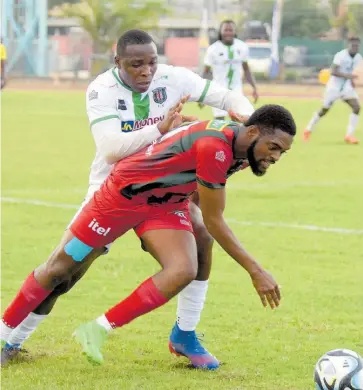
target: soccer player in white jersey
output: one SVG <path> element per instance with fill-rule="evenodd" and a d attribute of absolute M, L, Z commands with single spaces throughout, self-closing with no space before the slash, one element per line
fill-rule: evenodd
<path fill-rule="evenodd" d="M 208 47 L 204 61 L 205 68 L 202 77 L 211 79 L 226 88 L 237 91 L 242 97 L 243 93 L 242 79 L 244 74 L 247 80 L 251 85 L 253 89 L 253 95 L 255 104 L 259 98 L 255 81 L 248 64 L 249 50 L 247 44 L 236 38 L 236 24 L 231 20 L 226 20 L 221 23 L 218 40 Z M 227 111 L 214 107 L 213 110 L 214 117 L 217 119 L 223 119 L 227 115 Z"/>
<path fill-rule="evenodd" d="M 215 83 L 200 77 L 187 69 L 157 64 L 158 57 L 155 44 L 148 34 L 140 30 L 130 30 L 122 35 L 118 42 L 115 67 L 97 77 L 89 86 L 87 92 L 87 111 L 92 134 L 96 145 L 96 155 L 91 167 L 89 186 L 84 205 L 101 185 L 111 170 L 113 164 L 119 160 L 135 153 L 159 138 L 164 131 L 163 119 L 167 112 L 185 96 L 190 96 L 190 101 L 197 101 L 245 116 L 251 115 L 254 110 L 248 99 L 240 94 L 222 87 Z M 89 255 L 80 253 L 72 266 L 72 273 L 66 265 L 54 260 L 51 255 L 46 263 L 36 269 L 26 280 L 17 297 L 24 297 L 23 303 L 27 308 L 14 307 L 14 301 L 3 314 L 14 319 L 10 322 L 3 319 L 0 324 L 1 340 L 7 343 L 2 350 L 2 365 L 13 358 L 19 351 L 21 346 L 39 324 L 51 311 L 58 297 L 68 291 L 84 274 L 95 259 L 109 249 L 105 247 L 101 250 L 93 250 Z M 170 336 L 170 343 L 175 351 L 189 358 L 195 367 L 214 369 L 219 367 L 219 361 L 201 345 L 195 332 L 206 297 L 211 261 L 213 240 L 204 225 L 198 206 L 190 200 L 189 207 L 198 248 L 198 273 L 196 279 L 192 282 L 180 293 L 178 301 L 177 321 Z M 38 282 L 51 274 L 54 282 L 48 291 L 42 288 Z M 149 251 L 148 243 L 143 243 Z M 67 229 L 65 237 L 70 234 Z M 28 316 L 23 315 L 27 310 Z"/>
<path fill-rule="evenodd" d="M 304 132 L 304 141 L 308 140 L 315 126 L 318 122 L 329 110 L 335 101 L 340 99 L 347 103 L 352 109 L 349 119 L 347 131 L 344 140 L 350 144 L 359 144 L 358 140 L 354 135 L 359 119 L 360 108 L 359 97 L 355 89 L 355 80 L 358 76 L 353 73 L 357 66 L 362 61 L 362 57 L 359 53 L 360 45 L 360 39 L 357 37 L 351 37 L 348 41 L 348 48 L 337 53 L 334 57 L 331 69 L 331 76 L 327 84 L 324 96 L 323 107 L 317 112 L 313 116 Z"/>

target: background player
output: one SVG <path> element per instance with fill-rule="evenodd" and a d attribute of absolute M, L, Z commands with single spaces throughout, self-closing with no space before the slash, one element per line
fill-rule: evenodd
<path fill-rule="evenodd" d="M 352 73 L 357 67 L 362 60 L 362 56 L 359 54 L 360 44 L 360 39 L 357 37 L 351 37 L 348 41 L 348 48 L 337 53 L 334 57 L 331 69 L 331 76 L 327 84 L 324 96 L 323 106 L 320 111 L 315 113 L 304 132 L 304 140 L 307 141 L 310 137 L 311 133 L 318 122 L 329 110 L 336 100 L 341 99 L 347 103 L 352 109 L 352 113 L 350 114 L 348 126 L 345 138 L 345 141 L 350 144 L 356 144 L 360 141 L 353 135 L 358 124 L 360 109 L 359 97 L 355 89 L 355 85 L 354 81 L 358 76 Z"/>
<path fill-rule="evenodd" d="M 4 323 L 15 326 L 46 298 L 56 286 L 77 270 L 83 259 L 98 248 L 103 248 L 133 227 L 148 250 L 160 263 L 162 270 L 144 282 L 128 297 L 98 319 L 76 330 L 77 339 L 83 346 L 87 355 L 93 362 L 102 363 L 103 359 L 100 350 L 108 330 L 125 325 L 134 319 L 155 309 L 165 303 L 185 287 L 196 277 L 198 265 L 197 248 L 189 214 L 188 197 L 191 192 L 198 190 L 203 218 L 210 233 L 227 253 L 247 270 L 264 306 L 268 304 L 273 308 L 279 305 L 280 295 L 277 283 L 243 248 L 223 218 L 226 198 L 225 189 L 226 178 L 241 168 L 243 163 L 248 164 L 255 175 L 262 176 L 291 146 L 296 130 L 294 121 L 290 113 L 280 106 L 268 105 L 262 107 L 251 116 L 246 126 L 231 122 L 212 121 L 198 122 L 173 132 L 164 139 L 117 163 L 101 188 L 81 211 L 45 265 L 39 267 L 28 277 L 19 293 L 6 310 L 3 317 Z M 180 110 L 179 104 L 161 124 L 170 125 Z M 174 344 L 172 348 L 179 354 L 182 347 Z M 195 362 L 196 366 L 203 367 L 203 363 Z"/>
<path fill-rule="evenodd" d="M 170 107 L 177 103 L 182 96 L 189 95 L 191 101 L 202 101 L 206 104 L 247 115 L 253 113 L 253 108 L 249 101 L 238 92 L 228 90 L 208 80 L 202 78 L 187 69 L 156 64 L 158 59 L 155 44 L 146 32 L 139 30 L 130 30 L 121 36 L 117 46 L 116 67 L 104 73 L 89 85 L 87 92 L 87 111 L 92 133 L 96 144 L 96 155 L 91 167 L 88 191 L 84 205 L 101 185 L 111 170 L 111 164 L 136 152 L 160 137 L 160 123 Z M 215 368 L 220 364 L 200 343 L 195 334 L 195 330 L 200 318 L 206 296 L 211 265 L 213 240 L 204 225 L 199 208 L 190 201 L 189 210 L 197 241 L 199 266 L 196 279 L 180 294 L 177 313 L 178 323 L 173 332 L 173 340 L 185 348 L 184 353 L 204 365 L 208 364 L 211 368 Z M 24 341 L 51 311 L 59 295 L 66 293 L 83 275 L 94 260 L 104 252 L 105 248 L 100 248 L 87 257 L 74 275 L 55 289 L 24 321 L 16 330 L 1 323 L 1 339 L 8 343 L 3 352 L 3 360 L 15 356 Z"/>
<path fill-rule="evenodd" d="M 212 79 L 225 88 L 236 90 L 243 96 L 242 78 L 244 73 L 246 79 L 253 89 L 253 97 L 256 104 L 258 98 L 257 87 L 253 76 L 250 70 L 248 63 L 249 50 L 247 45 L 236 37 L 236 24 L 231 20 L 226 20 L 221 23 L 219 33 L 218 40 L 208 47 L 204 62 L 205 66 L 203 74 L 204 78 Z M 214 117 L 218 119 L 223 119 L 227 114 L 227 112 L 218 108 L 213 108 Z"/>

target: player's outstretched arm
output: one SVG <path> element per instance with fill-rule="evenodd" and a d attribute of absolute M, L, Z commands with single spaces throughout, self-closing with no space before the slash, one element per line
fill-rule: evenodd
<path fill-rule="evenodd" d="M 223 216 L 225 205 L 225 188 L 212 189 L 198 183 L 198 188 L 199 202 L 202 212 L 204 222 L 209 232 L 222 248 L 250 274 L 254 287 L 259 295 L 263 305 L 266 307 L 268 303 L 272 309 L 278 306 L 281 298 L 279 288 L 276 282 L 271 275 L 262 268 L 257 262 L 242 246 L 232 231 L 227 224 Z"/>
<path fill-rule="evenodd" d="M 333 76 L 340 77 L 346 79 L 353 80 L 357 78 L 358 76 L 355 74 L 351 74 L 345 73 L 340 71 L 340 67 L 338 65 L 334 64 L 333 64 L 331 69 L 331 73 Z"/>
<path fill-rule="evenodd" d="M 111 165 L 124 158 L 135 153 L 150 144 L 168 131 L 172 126 L 173 121 L 177 119 L 184 103 L 188 100 L 189 96 L 185 96 L 169 111 L 164 120 L 158 124 L 146 126 L 142 130 L 127 132 L 120 132 L 120 120 L 118 112 L 113 99 L 109 95 L 109 91 L 99 86 L 95 86 L 91 84 L 88 90 L 87 111 L 90 123 L 92 134 L 98 151 L 103 157 L 107 163 Z M 169 118 L 172 111 L 173 119 Z"/>
<path fill-rule="evenodd" d="M 195 73 L 185 68 L 179 67 L 175 67 L 174 72 L 175 81 L 179 86 L 184 96 L 185 95 L 190 95 L 190 101 L 194 101 L 227 111 L 230 110 L 240 115 L 250 115 L 254 112 L 254 108 L 248 99 L 241 95 L 240 91 L 236 90 L 230 90 L 221 86 L 213 81 L 207 80 L 201 77 Z"/>

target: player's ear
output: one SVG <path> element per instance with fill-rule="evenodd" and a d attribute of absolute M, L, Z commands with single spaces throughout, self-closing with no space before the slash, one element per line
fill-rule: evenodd
<path fill-rule="evenodd" d="M 260 131 L 258 127 L 254 125 L 252 125 L 247 127 L 247 134 L 250 139 L 255 139 L 260 135 Z"/>
<path fill-rule="evenodd" d="M 120 65 L 121 60 L 119 56 L 117 54 L 114 58 L 114 62 L 117 67 L 120 68 L 121 64 Z"/>

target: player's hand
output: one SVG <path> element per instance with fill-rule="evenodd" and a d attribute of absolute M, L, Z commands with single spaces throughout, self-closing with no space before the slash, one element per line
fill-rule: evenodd
<path fill-rule="evenodd" d="M 352 74 L 351 76 L 351 80 L 359 79 L 357 78 L 360 77 L 356 74 Z"/>
<path fill-rule="evenodd" d="M 236 113 L 231 110 L 228 110 L 228 113 L 231 119 L 236 122 L 245 123 L 248 121 L 249 117 L 250 116 L 244 116 Z"/>
<path fill-rule="evenodd" d="M 175 128 L 178 127 L 183 123 L 191 122 L 199 120 L 198 119 L 198 117 L 194 116 L 179 115 L 174 121 L 171 126 L 171 128 Z"/>
<path fill-rule="evenodd" d="M 278 285 L 274 279 L 271 274 L 264 270 L 260 269 L 251 275 L 252 282 L 256 290 L 260 297 L 262 303 L 265 308 L 269 303 L 271 310 L 279 306 L 281 298 L 280 290 Z"/>
<path fill-rule="evenodd" d="M 186 95 L 178 101 L 178 103 L 170 109 L 161 122 L 159 122 L 157 126 L 160 133 L 163 134 L 167 133 L 170 130 L 175 127 L 179 124 L 182 123 L 182 115 L 180 114 L 182 110 L 184 104 L 189 100 L 190 96 L 191 95 Z"/>
<path fill-rule="evenodd" d="M 258 95 L 257 89 L 253 89 L 252 95 L 254 100 L 254 104 L 256 104 L 259 98 L 259 93 Z"/>

